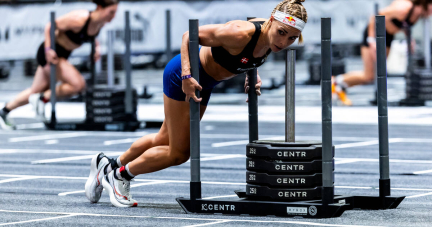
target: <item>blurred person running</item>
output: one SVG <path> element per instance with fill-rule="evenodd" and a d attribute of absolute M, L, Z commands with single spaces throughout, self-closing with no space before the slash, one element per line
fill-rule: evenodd
<path fill-rule="evenodd" d="M 364 66 L 363 71 L 354 71 L 332 77 L 332 92 L 337 95 L 337 96 L 343 105 L 351 106 L 353 104 L 346 94 L 346 90 L 351 87 L 358 85 L 368 84 L 373 82 L 375 78 L 376 55 L 375 16 L 371 16 L 368 24 L 364 31 L 361 46 L 361 55 Z M 394 38 L 394 35 L 400 31 L 406 31 L 404 28 L 413 26 L 421 17 L 429 17 L 432 13 L 432 0 L 395 0 L 387 7 L 379 11 L 379 15 L 385 16 L 386 24 L 386 53 L 388 57 L 391 44 Z"/>
<path fill-rule="evenodd" d="M 51 49 L 50 31 L 51 25 L 49 22 L 45 27 L 45 41 L 38 47 L 36 58 L 38 65 L 34 78 L 33 83 L 31 87 L 23 91 L 13 100 L 7 103 L 0 111 L 0 128 L 10 130 L 15 128 L 13 124 L 9 121 L 7 117 L 10 112 L 19 107 L 30 103 L 39 118 L 45 119 L 45 105 L 50 99 L 51 94 L 50 87 L 50 63 L 56 65 L 57 79 L 62 83 L 55 88 L 57 97 L 69 97 L 78 93 L 85 89 L 86 84 L 84 79 L 78 70 L 71 64 L 67 60 L 74 49 L 76 49 L 86 42 L 91 42 L 99 33 L 100 29 L 114 18 L 117 10 L 119 0 L 92 0 L 97 6 L 94 11 L 82 10 L 76 10 L 66 14 L 56 19 L 55 44 L 55 51 Z M 99 43 L 95 40 L 96 49 L 94 57 L 95 61 L 99 60 L 100 56 L 100 52 Z"/>

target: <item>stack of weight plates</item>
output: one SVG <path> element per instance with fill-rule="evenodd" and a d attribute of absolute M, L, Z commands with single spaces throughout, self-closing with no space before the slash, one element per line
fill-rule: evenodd
<path fill-rule="evenodd" d="M 306 84 L 311 85 L 320 85 L 321 81 L 321 59 L 320 55 L 316 56 L 315 56 L 308 60 L 309 68 L 309 79 L 306 83 Z M 345 67 L 345 63 L 343 59 L 339 59 L 335 58 L 332 61 L 332 75 L 338 75 L 343 74 L 346 72 Z"/>
<path fill-rule="evenodd" d="M 280 141 L 255 141 L 255 143 L 249 143 L 246 148 L 247 157 L 246 164 L 247 171 L 246 174 L 246 196 L 258 199 L 292 201 L 318 199 L 321 197 L 322 183 L 322 148 L 321 143 L 310 141 L 292 143 Z"/>
<path fill-rule="evenodd" d="M 136 114 L 137 110 L 138 98 L 136 90 L 132 90 L 132 113 L 127 115 L 126 110 L 126 100 L 125 102 L 126 91 L 124 88 L 118 87 L 113 88 L 101 87 L 95 87 L 92 91 L 87 91 L 86 96 L 86 121 L 89 123 L 102 123 L 104 124 L 109 123 L 131 121 L 136 121 L 137 119 Z"/>
<path fill-rule="evenodd" d="M 423 100 L 432 100 L 432 71 L 430 70 L 425 69 L 421 68 L 414 68 L 413 72 L 408 74 L 406 78 L 406 84 L 407 98 L 417 98 Z"/>

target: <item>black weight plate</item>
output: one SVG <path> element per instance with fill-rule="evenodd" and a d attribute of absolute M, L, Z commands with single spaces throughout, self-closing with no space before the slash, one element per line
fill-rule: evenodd
<path fill-rule="evenodd" d="M 247 171 L 246 174 L 246 183 L 250 184 L 261 185 L 266 185 L 272 187 L 283 187 L 287 188 L 296 187 L 309 188 L 311 187 L 322 186 L 322 174 L 318 173 L 310 175 L 270 175 L 266 173 L 262 173 Z"/>
<path fill-rule="evenodd" d="M 409 78 L 406 79 L 406 84 L 410 87 L 416 88 L 423 87 L 427 87 L 432 86 L 432 78 L 416 80 L 413 80 Z"/>
<path fill-rule="evenodd" d="M 86 120 L 87 122 L 102 123 L 110 123 L 118 121 L 131 121 L 136 120 L 136 119 L 136 115 L 131 115 L 135 117 L 132 117 L 125 114 L 107 115 L 96 116 L 92 116 L 89 114 L 86 115 Z"/>
<path fill-rule="evenodd" d="M 251 197 L 268 198 L 266 199 L 277 200 L 310 200 L 320 198 L 322 191 L 322 187 L 309 188 L 297 189 L 292 189 L 272 188 L 265 186 L 246 184 L 246 195 Z"/>
<path fill-rule="evenodd" d="M 95 85 L 93 89 L 89 88 L 86 92 L 87 96 L 97 98 L 106 98 L 115 97 L 119 96 L 124 97 L 126 93 L 126 88 L 123 86 L 119 86 L 109 87 L 105 85 Z M 137 93 L 136 89 L 130 89 L 132 90 L 132 94 L 136 97 Z"/>
<path fill-rule="evenodd" d="M 255 140 L 257 141 L 253 141 L 253 143 L 260 144 L 269 144 L 273 146 L 288 147 L 308 147 L 314 145 L 320 145 L 322 144 L 321 141 L 302 141 L 290 142 L 286 142 L 282 140 Z"/>
<path fill-rule="evenodd" d="M 123 105 L 118 105 L 120 106 L 108 107 L 95 107 L 87 106 L 86 108 L 86 112 L 95 115 L 108 115 L 121 113 L 125 113 L 126 111 L 126 107 Z M 135 106 L 133 106 L 132 111 L 135 112 L 137 111 L 137 107 Z"/>
<path fill-rule="evenodd" d="M 290 173 L 288 174 L 295 173 L 299 174 L 318 173 L 322 173 L 322 160 L 316 160 L 305 162 L 292 162 L 272 161 L 268 161 L 260 159 L 246 158 L 246 166 L 247 170 L 270 173 Z"/>
<path fill-rule="evenodd" d="M 432 94 L 420 94 L 419 97 L 419 99 L 426 100 L 432 100 Z"/>
<path fill-rule="evenodd" d="M 86 97 L 96 99 L 101 99 L 120 98 L 125 98 L 125 92 L 123 91 L 95 91 L 91 92 L 87 92 L 86 94 Z M 133 99 L 137 99 L 138 97 L 137 92 L 135 91 L 132 93 L 132 97 Z"/>
<path fill-rule="evenodd" d="M 270 144 L 263 144 L 249 143 L 246 147 L 246 157 L 262 158 L 266 158 L 278 160 L 304 160 L 321 159 L 322 155 L 322 145 L 314 145 L 307 147 L 291 147 L 273 146 Z M 333 148 L 333 157 L 334 155 L 334 146 Z"/>
<path fill-rule="evenodd" d="M 97 99 L 87 98 L 86 101 L 86 106 L 93 107 L 113 107 L 119 105 L 125 105 L 125 101 L 124 98 L 103 99 Z M 133 100 L 132 104 L 135 105 L 137 105 L 137 100 Z"/>
<path fill-rule="evenodd" d="M 432 78 L 432 71 L 428 69 L 422 68 L 417 68 L 416 70 L 415 68 L 413 74 L 418 77 L 421 78 Z"/>

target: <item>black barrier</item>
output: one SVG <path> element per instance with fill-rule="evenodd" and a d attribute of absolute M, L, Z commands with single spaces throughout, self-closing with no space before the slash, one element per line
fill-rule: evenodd
<path fill-rule="evenodd" d="M 172 55 L 171 38 L 171 12 L 170 10 L 166 10 L 166 51 L 167 63 L 172 59 Z"/>
<path fill-rule="evenodd" d="M 190 105 L 190 154 L 191 152 L 190 160 L 191 171 L 190 194 L 192 200 L 200 199 L 201 197 L 200 165 L 200 104 L 191 98 L 189 101 Z M 199 32 L 198 27 L 199 27 L 198 20 L 189 20 L 189 55 L 191 71 L 191 76 L 199 83 L 200 80 L 199 75 L 199 40 L 198 36 Z M 200 91 L 196 89 L 195 94 L 199 99 L 200 95 Z"/>
<path fill-rule="evenodd" d="M 321 70 L 322 70 L 321 77 L 321 87 L 322 109 L 322 157 L 323 187 L 322 193 L 323 205 L 326 206 L 333 203 L 334 193 L 334 175 L 333 171 L 334 161 L 332 139 L 332 105 L 331 78 L 332 74 L 331 69 L 332 62 L 331 39 L 331 18 L 321 18 Z"/>
<path fill-rule="evenodd" d="M 379 131 L 378 129 L 379 137 L 379 163 L 380 169 L 379 192 L 380 197 L 390 196 L 390 185 L 389 162 L 389 152 L 388 129 L 388 122 L 387 99 L 387 81 L 386 58 L 386 47 L 385 18 L 384 16 L 376 16 L 376 32 L 377 54 L 376 52 L 377 60 L 377 87 L 378 115 Z"/>
<path fill-rule="evenodd" d="M 51 120 L 50 125 L 54 126 L 57 122 L 56 115 L 56 65 L 55 65 L 51 63 L 50 66 L 50 85 L 51 95 L 50 99 L 51 105 Z M 50 15 L 50 23 L 51 21 L 50 28 L 50 43 L 52 51 L 56 51 L 56 47 L 55 42 L 56 44 L 55 33 L 56 28 L 55 17 L 55 12 L 51 12 Z"/>
<path fill-rule="evenodd" d="M 249 88 L 248 95 L 248 109 L 249 135 L 249 142 L 251 143 L 259 138 L 258 134 L 258 96 L 256 93 L 255 86 L 257 83 L 257 69 L 255 69 L 247 71 L 246 75 L 248 79 L 248 84 Z M 247 19 L 248 21 L 253 19 L 256 17 L 248 17 Z"/>

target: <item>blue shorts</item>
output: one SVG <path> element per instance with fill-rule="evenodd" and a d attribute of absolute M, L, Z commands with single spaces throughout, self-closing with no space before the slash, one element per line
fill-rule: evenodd
<path fill-rule="evenodd" d="M 166 96 L 172 99 L 179 101 L 185 101 L 186 97 L 182 90 L 182 82 L 181 77 L 182 73 L 181 62 L 181 55 L 179 54 L 172 59 L 171 59 L 165 68 L 163 76 L 163 91 Z M 200 78 L 199 82 L 202 87 L 202 91 L 200 93 L 202 100 L 200 103 L 202 105 L 207 106 L 211 95 L 212 89 L 222 81 L 217 81 L 212 77 L 206 73 L 199 61 L 199 74 Z"/>

